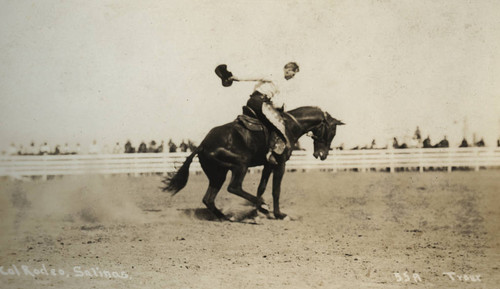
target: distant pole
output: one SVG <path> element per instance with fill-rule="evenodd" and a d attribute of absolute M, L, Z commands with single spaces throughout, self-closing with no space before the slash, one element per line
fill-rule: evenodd
<path fill-rule="evenodd" d="M 500 146 L 500 142 L 499 144 L 500 140 L 500 118 L 499 116 L 498 127 L 498 132 L 497 136 L 495 136 L 497 142 L 497 146 Z"/>

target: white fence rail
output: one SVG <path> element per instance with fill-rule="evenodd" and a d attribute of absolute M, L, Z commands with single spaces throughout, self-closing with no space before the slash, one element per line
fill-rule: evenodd
<path fill-rule="evenodd" d="M 322 169 L 331 170 L 354 169 L 364 170 L 373 169 L 386 169 L 393 172 L 399 168 L 417 168 L 421 171 L 430 167 L 438 167 L 445 168 L 449 171 L 456 167 L 468 167 L 477 170 L 482 167 L 500 167 L 500 148 L 475 148 L 418 149 L 378 150 L 331 151 L 327 160 L 321 161 L 314 159 L 311 152 L 296 151 L 287 164 L 287 168 L 299 170 Z M 32 176 L 91 174 L 114 174 L 127 173 L 131 174 L 150 173 L 163 173 L 175 171 L 182 164 L 189 153 L 150 153 L 137 154 L 91 155 L 23 156 L 0 156 L 0 176 L 11 176 L 15 177 Z M 197 158 L 195 158 L 190 168 L 192 172 L 202 171 Z"/>

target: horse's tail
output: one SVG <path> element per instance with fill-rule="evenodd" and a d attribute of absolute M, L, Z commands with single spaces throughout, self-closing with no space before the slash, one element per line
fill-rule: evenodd
<path fill-rule="evenodd" d="M 195 156 L 202 151 L 201 145 L 188 156 L 183 164 L 179 170 L 174 174 L 169 174 L 162 182 L 166 185 L 161 189 L 164 191 L 169 191 L 174 195 L 184 188 L 187 183 L 189 175 L 189 168 L 192 161 Z"/>

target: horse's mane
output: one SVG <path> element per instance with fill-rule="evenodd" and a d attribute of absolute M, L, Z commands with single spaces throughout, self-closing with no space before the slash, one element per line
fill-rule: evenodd
<path fill-rule="evenodd" d="M 320 108 L 316 106 L 301 106 L 303 107 L 299 107 L 288 111 L 286 112 L 294 114 L 299 113 L 301 113 L 303 111 L 313 111 L 315 110 L 320 111 L 322 112 L 321 108 Z"/>
<path fill-rule="evenodd" d="M 303 116 L 314 116 L 310 113 L 315 112 L 319 115 L 320 115 L 324 114 L 323 109 L 322 111 L 319 107 L 313 106 L 301 106 L 303 107 L 299 107 L 292 110 L 287 111 L 287 112 L 295 117 L 299 117 L 299 118 Z"/>
<path fill-rule="evenodd" d="M 324 116 L 328 122 L 332 124 L 343 125 L 344 123 L 334 118 L 327 112 L 316 106 L 302 106 L 304 107 L 299 107 L 292 110 L 286 112 L 290 114 L 296 118 L 301 118 L 305 116 L 309 117 L 313 117 Z M 315 112 L 316 114 L 312 113 Z"/>

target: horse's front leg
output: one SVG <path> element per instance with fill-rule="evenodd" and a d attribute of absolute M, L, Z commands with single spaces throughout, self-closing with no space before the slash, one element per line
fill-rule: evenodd
<path fill-rule="evenodd" d="M 265 165 L 263 169 L 260 181 L 257 192 L 257 196 L 258 200 L 257 209 L 261 212 L 265 214 L 269 214 L 269 208 L 262 197 L 265 191 L 272 169 L 269 165 Z"/>
<path fill-rule="evenodd" d="M 274 215 L 276 219 L 284 219 L 287 215 L 281 212 L 280 209 L 279 203 L 281 188 L 281 184 L 282 180 L 285 170 L 285 163 L 280 164 L 274 168 L 273 173 L 273 203 Z"/>

